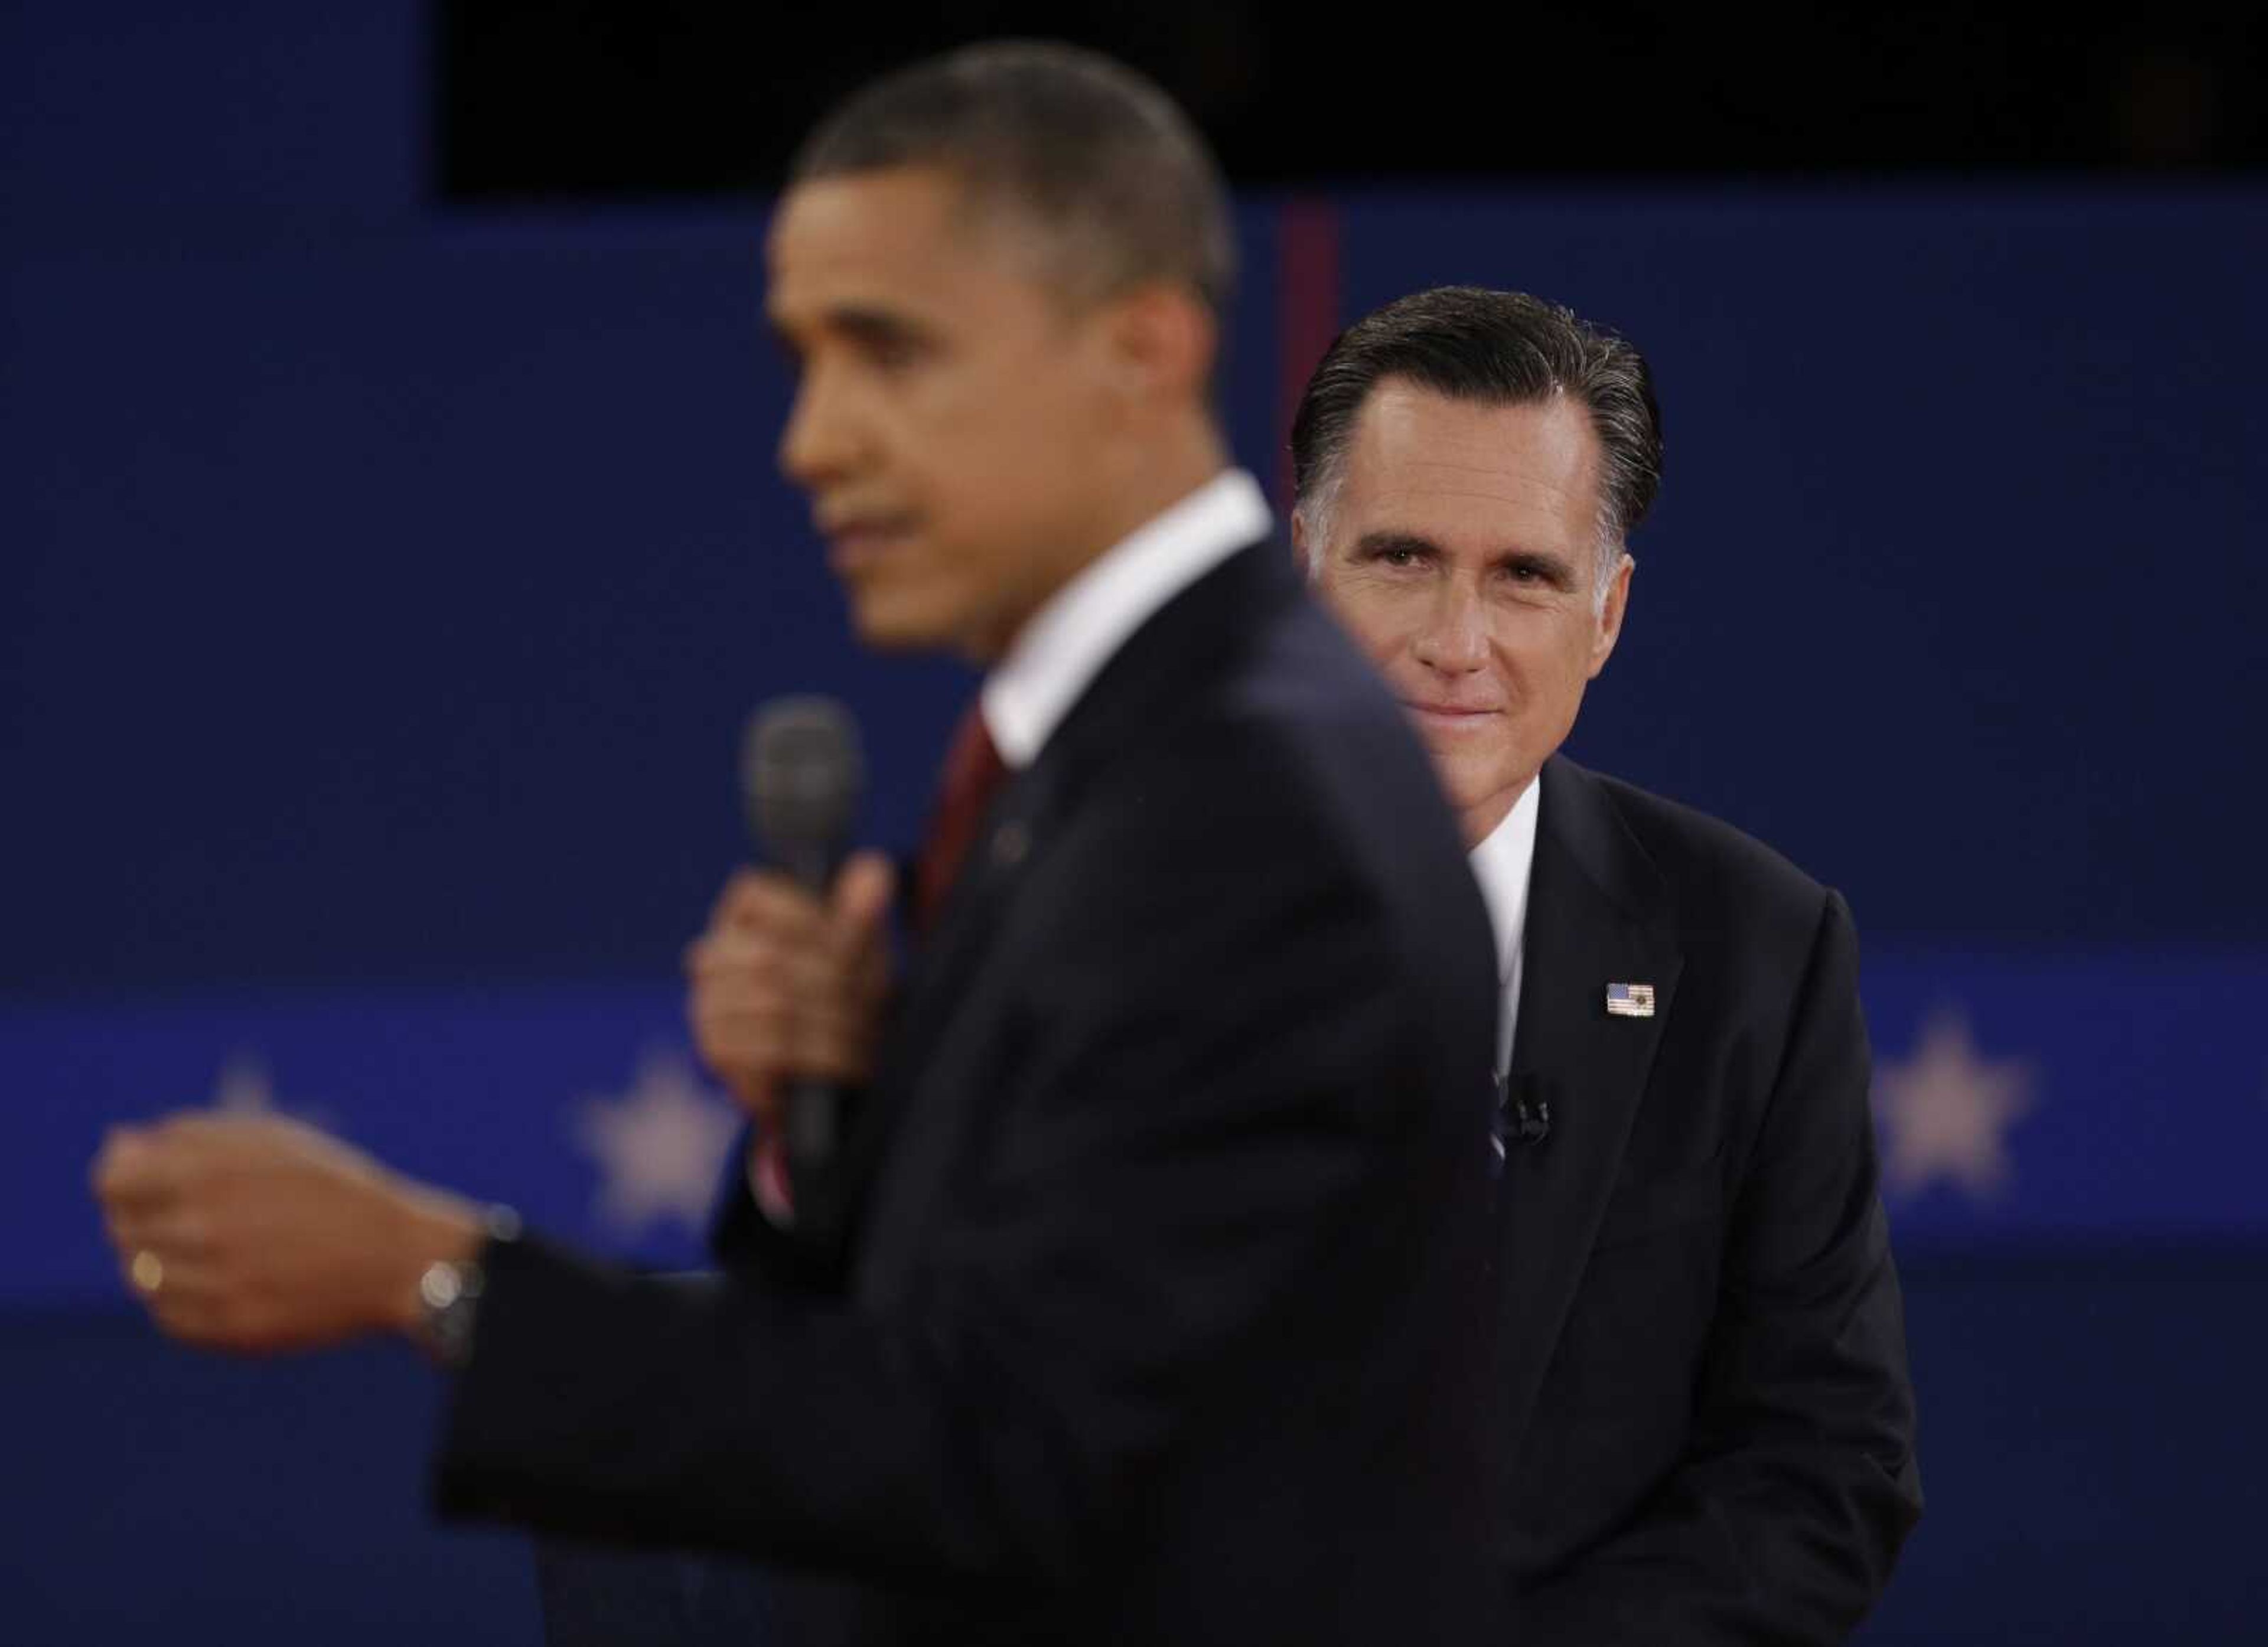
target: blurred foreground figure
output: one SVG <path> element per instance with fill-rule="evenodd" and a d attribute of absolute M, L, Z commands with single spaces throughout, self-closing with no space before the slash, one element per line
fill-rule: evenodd
<path fill-rule="evenodd" d="M 697 1033 L 756 1119 L 750 1165 L 719 1215 L 714 1285 L 670 1284 L 585 1262 L 293 1125 L 187 1116 L 111 1137 L 95 1176 L 121 1261 L 161 1326 L 188 1342 L 263 1351 L 393 1331 L 423 1340 L 455 1369 L 436 1475 L 443 1511 L 596 1539 L 725 1550 L 777 1565 L 775 1626 L 784 1642 L 1473 1643 L 1491 1612 L 1487 1254 L 1491 1096 L 1481 1055 L 1497 1011 L 1487 919 L 1423 748 L 1358 652 L 1307 597 L 1251 478 L 1228 468 L 1208 396 L 1233 258 L 1221 188 L 1201 143 L 1153 87 L 1083 52 L 979 48 L 903 71 L 860 93 L 810 139 L 771 227 L 768 307 L 799 375 L 783 448 L 871 644 L 955 649 L 986 666 L 920 882 L 924 928 L 908 977 L 890 979 L 880 941 L 893 879 L 878 858 L 854 859 L 823 906 L 776 875 L 736 879 L 691 957 Z M 857 1089 L 839 1155 L 799 1177 L 770 1143 L 781 1082 L 815 1075 Z"/>
<path fill-rule="evenodd" d="M 1659 487 L 1661 440 L 1648 370 L 1635 348 L 1521 293 L 1443 288 L 1388 305 L 1340 337 L 1307 387 L 1295 426 L 1295 539 L 1314 579 L 1405 705 L 1436 759 L 1493 916 L 1503 1009 L 1493 1053 L 1504 1095 L 1504 1240 L 1497 1271 L 1502 1418 L 1496 1516 L 1512 1609 L 1505 1639 L 1529 1647 L 1840 1643 L 1876 1600 L 1921 1506 L 1900 1296 L 1877 1191 L 1854 935 L 1842 899 L 1724 824 L 1582 768 L 1555 754 L 1619 636 L 1634 566 L 1624 544 Z"/>

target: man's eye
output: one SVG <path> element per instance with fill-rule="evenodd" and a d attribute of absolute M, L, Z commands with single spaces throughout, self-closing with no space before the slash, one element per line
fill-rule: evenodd
<path fill-rule="evenodd" d="M 1516 588 L 1528 591 L 1556 590 L 1564 586 L 1565 577 L 1558 570 L 1548 562 L 1534 561 L 1515 561 L 1504 563 L 1498 569 L 1499 576 Z"/>
<path fill-rule="evenodd" d="M 879 369 L 885 371 L 901 371 L 916 364 L 925 351 L 916 339 L 902 335 L 882 335 L 867 340 L 865 351 L 869 361 Z"/>

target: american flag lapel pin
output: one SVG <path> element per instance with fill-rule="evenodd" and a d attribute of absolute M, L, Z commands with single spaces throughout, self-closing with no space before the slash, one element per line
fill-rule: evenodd
<path fill-rule="evenodd" d="M 1613 1017 L 1651 1018 L 1655 1013 L 1655 990 L 1653 984 L 1611 982 L 1605 987 L 1605 1004 L 1607 1013 Z"/>

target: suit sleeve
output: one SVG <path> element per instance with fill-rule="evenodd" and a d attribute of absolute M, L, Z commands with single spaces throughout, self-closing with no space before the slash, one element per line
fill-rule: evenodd
<path fill-rule="evenodd" d="M 1200 785 L 1204 805 L 1138 804 L 1086 809 L 1041 864 L 1055 891 L 1012 957 L 1027 983 L 1005 1028 L 1018 1052 L 991 1102 L 981 1161 L 952 1193 L 909 1296 L 887 1312 L 732 1273 L 710 1290 L 671 1289 L 528 1240 L 502 1249 L 490 1280 L 473 1357 L 453 1390 L 435 1479 L 440 1508 L 561 1533 L 725 1550 L 917 1585 L 1054 1585 L 1077 1574 L 1141 1504 L 1145 1474 L 1219 1387 L 1219 1369 L 1263 1340 L 1287 1300 L 1357 1242 L 1398 1143 L 1386 1106 L 1413 1035 L 1391 989 L 1382 925 L 1351 870 L 1299 831 L 1314 826 L 1242 759 L 1208 765 L 1182 752 L 1171 782 Z"/>
<path fill-rule="evenodd" d="M 1541 1644 L 1823 1647 L 1844 1641 L 1876 1601 L 1921 1505 L 1901 1298 L 1877 1187 L 1868 1089 L 1870 1059 L 1858 991 L 1856 941 L 1845 902 L 1830 892 L 1815 937 L 1787 1047 L 1732 1218 L 1717 1315 L 1697 1385 L 1692 1441 L 1685 1461 L 1632 1525 L 1521 1599 L 1521 1640 Z"/>

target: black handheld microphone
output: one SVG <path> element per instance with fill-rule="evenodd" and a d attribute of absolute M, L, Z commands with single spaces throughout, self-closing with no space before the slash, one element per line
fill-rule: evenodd
<path fill-rule="evenodd" d="M 742 791 L 747 822 L 759 854 L 823 901 L 845 856 L 864 786 L 864 765 L 856 724 L 845 706 L 828 696 L 806 695 L 777 698 L 761 706 L 747 723 L 741 752 Z M 783 1094 L 784 1147 L 790 1172 L 805 1180 L 830 1164 L 838 1145 L 844 1095 L 832 1084 L 814 1078 L 792 1080 Z"/>

